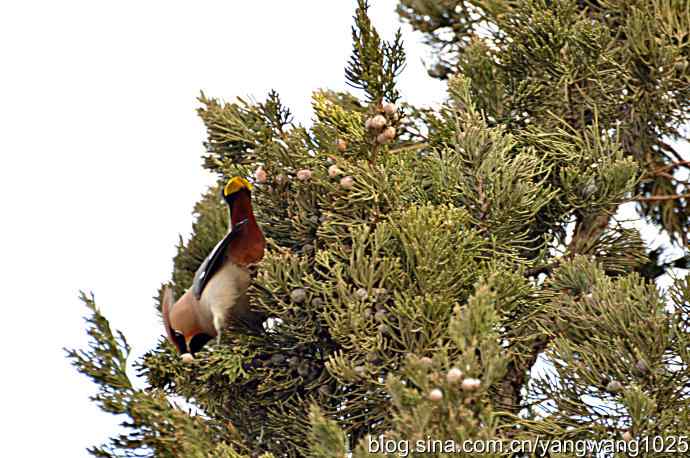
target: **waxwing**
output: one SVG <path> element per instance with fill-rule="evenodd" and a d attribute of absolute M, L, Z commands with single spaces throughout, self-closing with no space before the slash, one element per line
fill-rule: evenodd
<path fill-rule="evenodd" d="M 262 259 L 265 247 L 264 236 L 254 217 L 251 201 L 251 185 L 245 178 L 233 177 L 222 190 L 222 195 L 229 208 L 230 214 L 229 232 L 218 243 L 196 271 L 191 287 L 175 302 L 171 288 L 165 288 L 162 300 L 162 313 L 168 339 L 175 345 L 184 360 L 190 360 L 192 355 L 197 352 L 209 341 L 217 336 L 219 342 L 222 330 L 230 321 L 244 323 L 253 327 L 261 326 L 257 314 L 250 310 L 246 293 L 251 281 L 249 267 Z"/>

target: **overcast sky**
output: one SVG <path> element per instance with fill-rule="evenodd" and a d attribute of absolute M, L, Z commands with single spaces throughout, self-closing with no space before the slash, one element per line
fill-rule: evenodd
<path fill-rule="evenodd" d="M 228 100 L 249 94 L 260 100 L 273 87 L 302 122 L 310 121 L 310 93 L 317 88 L 346 89 L 343 68 L 349 56 L 354 1 L 148 1 L 22 1 L 0 3 L 0 204 L 4 220 L 0 233 L 1 278 L 5 287 L 2 347 L 5 355 L 0 384 L 4 397 L 2 418 L 3 456 L 87 457 L 84 447 L 101 443 L 116 430 L 118 419 L 100 412 L 87 398 L 96 390 L 66 362 L 62 347 L 83 347 L 86 342 L 78 290 L 91 291 L 113 326 L 127 334 L 136 358 L 155 345 L 163 331 L 151 300 L 161 282 L 169 279 L 178 234 L 187 235 L 191 229 L 191 208 L 214 178 L 201 169 L 204 129 L 195 112 L 199 91 Z M 443 85 L 428 78 L 420 61 L 427 51 L 405 27 L 409 62 L 400 84 L 407 101 L 426 104 L 443 99 Z M 371 15 L 383 36 L 390 38 L 399 25 L 393 0 L 375 0 Z"/>
<path fill-rule="evenodd" d="M 0 231 L 0 272 L 5 288 L 3 326 L 3 365 L 0 382 L 3 395 L 2 431 L 4 456 L 84 457 L 86 445 L 100 444 L 116 431 L 118 419 L 100 412 L 88 399 L 95 387 L 66 362 L 62 347 L 83 347 L 86 343 L 78 290 L 94 291 L 97 302 L 114 327 L 123 331 L 132 345 L 135 359 L 154 346 L 164 332 L 151 300 L 161 282 L 169 279 L 178 234 L 187 235 L 191 228 L 191 208 L 214 178 L 200 168 L 204 129 L 195 112 L 198 91 L 226 99 L 250 95 L 260 99 L 274 87 L 302 123 L 310 122 L 310 93 L 317 88 L 346 89 L 343 69 L 349 54 L 354 0 L 174 2 L 152 1 L 27 1 L 3 2 L 0 9 L 0 204 L 4 222 Z M 416 104 L 434 104 L 443 99 L 443 85 L 427 77 L 420 59 L 429 57 L 418 37 L 403 25 L 409 60 L 399 86 L 405 99 Z M 399 25 L 393 0 L 374 0 L 372 18 L 384 37 L 390 38 Z"/>

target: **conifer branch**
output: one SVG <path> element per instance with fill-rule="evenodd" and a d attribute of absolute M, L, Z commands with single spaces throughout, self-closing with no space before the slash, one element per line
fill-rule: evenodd
<path fill-rule="evenodd" d="M 128 417 L 120 425 L 130 432 L 111 438 L 107 444 L 87 449 L 95 457 L 141 457 L 145 456 L 171 458 L 183 457 L 200 458 L 211 456 L 221 458 L 241 458 L 230 445 L 222 442 L 223 430 L 217 423 L 186 414 L 173 406 L 162 392 L 155 390 L 145 391 L 134 388 L 126 372 L 127 359 L 131 351 L 123 333 L 113 333 L 107 320 L 96 307 L 93 295 L 89 296 L 82 292 L 81 299 L 92 314 L 86 318 L 88 333 L 91 339 L 88 350 L 65 349 L 68 358 L 79 371 L 93 380 L 99 387 L 99 392 L 91 398 L 107 413 L 124 414 Z"/>
<path fill-rule="evenodd" d="M 383 41 L 372 24 L 368 14 L 369 5 L 367 0 L 358 0 L 358 6 L 354 19 L 356 24 L 352 27 L 353 51 L 345 72 L 348 84 L 354 88 L 363 89 L 367 95 L 369 101 L 378 103 L 385 99 L 394 103 L 399 99 L 400 95 L 395 85 L 395 80 L 405 67 L 405 54 L 400 30 L 397 31 L 394 40 L 390 42 Z"/>

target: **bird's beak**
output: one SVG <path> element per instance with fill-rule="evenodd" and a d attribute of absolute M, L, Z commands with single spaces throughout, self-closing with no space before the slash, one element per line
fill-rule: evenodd
<path fill-rule="evenodd" d="M 186 349 L 186 351 L 190 353 L 191 355 L 191 346 L 192 336 L 189 336 L 191 337 L 185 339 Z"/>

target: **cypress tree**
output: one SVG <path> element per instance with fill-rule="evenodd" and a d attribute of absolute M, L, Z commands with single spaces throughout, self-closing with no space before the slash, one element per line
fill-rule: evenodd
<path fill-rule="evenodd" d="M 315 118 L 310 126 L 298 125 L 274 91 L 261 103 L 219 101 L 201 94 L 199 113 L 208 131 L 204 164 L 222 183 L 235 174 L 254 178 L 253 208 L 269 242 L 266 256 L 256 269 L 249 294 L 252 308 L 264 317 L 263 333 L 233 328 L 186 365 L 165 338 L 135 364 L 148 386 L 136 389 L 125 372 L 129 348 L 123 335 L 113 331 L 90 295 L 81 297 L 90 310 L 86 325 L 92 344 L 88 349 L 67 351 L 75 367 L 100 386 L 94 400 L 106 411 L 127 416 L 125 433 L 89 450 L 94 456 L 219 457 L 260 456 L 369 456 L 378 440 L 410 445 L 438 441 L 550 439 L 620 440 L 687 435 L 690 425 L 690 280 L 679 278 L 664 292 L 653 282 L 672 267 L 687 267 L 685 258 L 662 261 L 665 253 L 644 243 L 638 230 L 617 217 L 620 206 L 634 201 L 640 214 L 685 248 L 688 230 L 687 184 L 683 174 L 689 166 L 678 145 L 690 112 L 690 3 L 686 0 L 585 1 L 401 0 L 398 10 L 436 52 L 429 75 L 447 80 L 448 100 L 438 109 L 411 106 L 395 85 L 406 63 L 401 34 L 382 40 L 369 17 L 367 0 L 359 0 L 352 29 L 353 51 L 344 73 L 353 92 L 316 91 L 311 100 Z M 196 206 L 192 237 L 179 243 L 170 283 L 178 297 L 191 283 L 195 270 L 227 229 L 227 210 L 213 187 Z M 179 398 L 193 403 L 192 413 L 179 408 Z M 523 456 L 576 456 L 572 453 L 528 454 Z M 673 456 L 657 450 L 644 456 Z M 429 456 L 446 456 L 440 448 Z"/>

